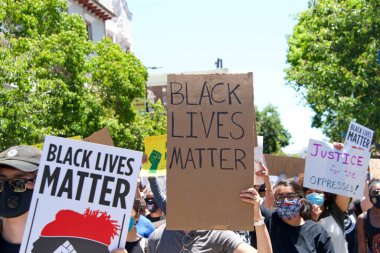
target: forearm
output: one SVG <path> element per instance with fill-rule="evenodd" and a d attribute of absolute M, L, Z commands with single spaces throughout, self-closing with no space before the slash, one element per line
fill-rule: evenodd
<path fill-rule="evenodd" d="M 264 218 L 262 214 L 259 206 L 254 206 L 254 222 L 256 234 L 257 246 L 257 250 L 259 253 L 263 253 L 272 252 L 272 246 L 268 231 L 264 222 Z"/>
<path fill-rule="evenodd" d="M 153 194 L 155 200 L 159 208 L 166 214 L 166 196 L 161 190 L 158 183 L 156 178 L 154 177 L 149 177 L 148 179 L 149 181 L 151 190 Z"/>
<path fill-rule="evenodd" d="M 265 179 L 265 185 L 266 189 L 265 194 L 265 200 L 264 207 L 268 209 L 273 209 L 274 205 L 274 197 L 270 180 L 269 181 L 269 177 Z"/>
<path fill-rule="evenodd" d="M 256 235 L 257 243 L 257 249 L 258 253 L 271 253 L 272 251 L 272 246 L 268 231 L 265 224 L 259 226 L 255 226 Z"/>

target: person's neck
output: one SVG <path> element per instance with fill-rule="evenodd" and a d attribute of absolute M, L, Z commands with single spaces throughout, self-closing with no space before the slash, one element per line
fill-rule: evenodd
<path fill-rule="evenodd" d="M 288 220 L 290 219 L 282 219 L 284 222 L 291 226 L 300 226 L 304 224 L 305 222 L 303 218 L 298 214 L 295 218 Z"/>
<path fill-rule="evenodd" d="M 2 218 L 2 228 L 1 235 L 5 241 L 15 244 L 21 244 L 23 235 L 25 228 L 26 223 L 28 214 L 28 213 L 29 212 L 25 213 L 20 216 L 13 218 Z"/>
<path fill-rule="evenodd" d="M 150 216 L 150 217 L 154 218 L 158 218 L 162 216 L 163 212 L 160 210 L 156 210 L 158 211 L 149 214 Z"/>

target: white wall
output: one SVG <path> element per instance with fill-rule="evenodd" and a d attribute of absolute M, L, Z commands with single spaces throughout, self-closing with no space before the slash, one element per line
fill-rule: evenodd
<path fill-rule="evenodd" d="M 77 14 L 81 16 L 87 24 L 91 24 L 91 31 L 92 37 L 91 39 L 95 42 L 99 41 L 106 36 L 106 26 L 104 21 L 96 16 L 92 13 L 90 12 L 81 5 L 78 3 L 72 0 L 68 0 L 68 13 L 71 14 Z"/>
<path fill-rule="evenodd" d="M 127 0 L 97 0 L 98 2 L 110 11 L 114 13 L 117 16 L 110 20 L 104 21 L 97 17 L 92 13 L 88 11 L 79 4 L 72 0 L 68 0 L 69 5 L 68 12 L 69 14 L 76 13 L 82 16 L 86 22 L 92 24 L 92 40 L 96 42 L 100 40 L 106 36 L 112 38 L 113 42 L 118 43 L 125 52 L 131 50 L 132 44 L 131 24 L 132 18 L 132 13 L 128 10 Z"/>
<path fill-rule="evenodd" d="M 111 37 L 115 43 L 117 43 L 121 46 L 124 51 L 128 51 L 131 50 L 132 44 L 131 24 L 132 18 L 132 13 L 128 10 L 127 0 L 98 0 L 105 6 L 112 6 L 111 10 L 116 16 L 115 18 L 106 21 L 107 36 Z"/>

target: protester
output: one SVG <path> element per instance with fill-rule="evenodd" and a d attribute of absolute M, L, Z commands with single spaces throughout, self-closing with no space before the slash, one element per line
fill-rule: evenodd
<path fill-rule="evenodd" d="M 131 215 L 128 232 L 126 246 L 125 244 L 125 249 L 130 253 L 144 253 L 145 242 L 144 241 L 144 237 L 139 235 L 136 229 L 136 225 L 139 220 L 141 216 L 141 213 L 144 211 L 145 207 L 145 203 L 143 203 L 142 199 L 136 198 L 135 198 Z"/>
<path fill-rule="evenodd" d="M 350 201 L 350 197 L 329 193 L 307 188 L 304 188 L 305 193 L 306 197 L 312 204 L 312 211 L 311 218 L 317 222 L 325 228 L 330 236 L 332 240 L 334 247 L 335 251 L 341 253 L 347 253 L 348 251 L 347 243 L 345 237 L 345 223 L 344 225 L 345 214 L 348 208 Z M 339 150 L 343 148 L 343 144 L 334 142 L 334 148 Z"/>
<path fill-rule="evenodd" d="M 145 201 L 146 203 L 147 209 L 149 212 L 149 214 L 145 217 L 148 219 L 152 222 L 154 223 L 155 222 L 166 219 L 166 217 L 163 212 L 159 207 L 156 202 L 155 202 L 153 193 L 150 191 L 148 191 L 146 195 Z"/>
<path fill-rule="evenodd" d="M 243 242 L 241 238 L 238 235 L 231 231 L 203 230 L 189 231 L 167 230 L 165 225 L 162 225 L 151 234 L 148 243 L 148 253 L 181 252 L 181 253 L 194 252 L 226 252 L 241 253 L 256 252 L 256 250 L 249 245 Z M 241 192 L 242 200 L 251 204 L 254 206 L 254 212 L 258 212 L 254 215 L 258 233 L 258 240 L 260 241 L 258 245 L 258 252 L 272 252 L 269 236 L 265 226 L 261 221 L 261 216 L 259 212 L 260 198 L 255 190 L 252 188 Z M 160 208 L 166 213 L 166 197 L 160 189 L 154 176 L 149 178 L 150 185 L 156 201 Z"/>
<path fill-rule="evenodd" d="M 14 146 L 0 153 L 0 253 L 19 253 L 20 248 L 27 220 L 38 168 L 42 152 L 38 149 L 30 146 Z M 113 253 L 126 252 L 122 249 L 116 249 Z"/>
<path fill-rule="evenodd" d="M 36 148 L 28 146 L 14 146 L 0 153 L 0 226 L 1 230 L 0 235 L 0 253 L 18 253 L 19 251 L 28 215 L 28 212 L 31 202 L 36 175 L 41 155 L 41 151 Z"/>
<path fill-rule="evenodd" d="M 337 252 L 347 253 L 348 251 L 347 243 L 345 239 L 345 229 L 344 225 L 345 213 L 348 207 L 349 202 L 350 198 L 345 196 L 333 194 L 326 192 L 319 191 L 312 189 L 304 188 L 305 193 L 307 198 L 312 204 L 312 210 L 311 219 L 317 222 L 325 228 L 332 239 L 333 244 L 336 251 Z"/>
<path fill-rule="evenodd" d="M 291 180 L 280 180 L 274 188 L 275 211 L 273 211 L 261 206 L 261 212 L 265 218 L 265 222 L 272 242 L 273 252 L 287 252 L 315 252 L 319 253 L 324 252 L 335 252 L 330 237 L 322 226 L 312 221 L 307 219 L 310 215 L 311 209 L 310 203 L 304 199 L 302 188 L 299 184 Z M 252 244 L 255 245 L 255 240 L 252 240 Z"/>
<path fill-rule="evenodd" d="M 357 225 L 356 227 L 357 221 L 357 217 L 361 214 L 366 211 L 373 206 L 369 199 L 369 194 L 368 185 L 369 183 L 367 178 L 364 189 L 364 196 L 360 199 L 356 199 L 350 203 L 345 215 L 345 221 L 344 219 L 345 229 L 346 239 L 348 247 L 348 253 L 357 253 Z M 369 179 L 369 174 L 367 174 L 367 175 Z"/>
<path fill-rule="evenodd" d="M 375 179 L 370 182 L 369 187 L 369 198 L 373 205 L 373 206 L 359 216 L 357 221 L 358 247 L 358 253 L 376 252 L 380 252 L 380 179 Z"/>

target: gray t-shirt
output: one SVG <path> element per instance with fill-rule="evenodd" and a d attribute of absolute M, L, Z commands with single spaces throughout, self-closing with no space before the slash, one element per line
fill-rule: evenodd
<path fill-rule="evenodd" d="M 242 239 L 235 233 L 231 231 L 207 230 L 202 230 L 190 231 L 187 237 L 184 231 L 172 230 L 166 230 L 164 225 L 162 225 L 151 234 L 148 241 L 148 253 L 178 253 L 182 249 L 186 249 L 190 252 L 205 253 L 231 253 L 237 248 L 239 244 L 244 243 Z"/>

